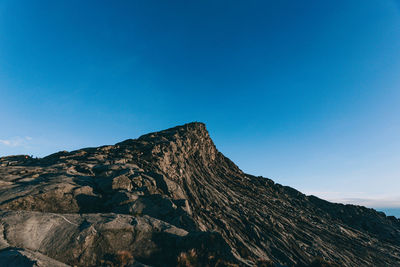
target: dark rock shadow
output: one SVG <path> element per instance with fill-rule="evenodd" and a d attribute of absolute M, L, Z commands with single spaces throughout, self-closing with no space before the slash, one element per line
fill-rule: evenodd
<path fill-rule="evenodd" d="M 219 233 L 213 232 L 193 232 L 183 237 L 174 235 L 169 233 L 161 232 L 163 233 L 153 233 L 152 240 L 158 249 L 154 249 L 151 253 L 146 256 L 138 256 L 134 258 L 140 261 L 140 262 L 154 266 L 236 266 L 231 264 L 237 263 L 237 261 L 233 255 L 229 246 Z M 144 255 L 140 249 L 135 254 Z"/>
<path fill-rule="evenodd" d="M 76 200 L 79 208 L 79 213 L 90 213 L 107 212 L 104 208 L 102 198 L 95 196 L 83 194 L 80 194 L 76 196 Z"/>

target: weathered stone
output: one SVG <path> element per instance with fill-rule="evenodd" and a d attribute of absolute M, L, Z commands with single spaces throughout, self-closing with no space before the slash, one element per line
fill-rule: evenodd
<path fill-rule="evenodd" d="M 192 123 L 124 141 L 113 146 L 90 148 L 69 152 L 64 151 L 37 160 L 25 155 L 0 158 L 0 232 L 0 263 L 28 265 L 33 266 L 42 259 L 47 266 L 57 266 L 61 264 L 84 266 L 142 266 L 146 264 L 154 266 L 271 266 L 304 266 L 329 262 L 338 266 L 400 266 L 400 220 L 361 206 L 334 204 L 299 192 L 292 188 L 275 184 L 272 180 L 243 173 L 237 166 L 216 149 L 204 125 L 200 123 Z"/>
<path fill-rule="evenodd" d="M 113 177 L 112 185 L 112 189 L 115 190 L 123 189 L 129 191 L 131 191 L 133 186 L 132 187 L 132 183 L 130 179 L 124 175 L 121 175 L 114 178 Z"/>

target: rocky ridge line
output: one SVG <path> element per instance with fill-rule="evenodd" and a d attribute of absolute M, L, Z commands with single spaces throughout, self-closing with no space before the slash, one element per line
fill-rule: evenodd
<path fill-rule="evenodd" d="M 330 203 L 312 196 L 307 196 L 289 187 L 275 184 L 272 180 L 243 173 L 236 165 L 217 150 L 203 123 L 191 123 L 132 139 L 109 146 L 82 149 L 70 152 L 59 152 L 40 159 L 23 156 L 0 157 L 0 221 L 3 234 L 0 259 L 7 259 L 16 254 L 24 254 L 23 259 L 48 258 L 67 265 L 90 266 L 113 264 L 117 266 L 139 265 L 164 266 L 249 266 L 273 264 L 306 266 L 316 259 L 342 266 L 392 266 L 400 264 L 400 220 L 364 207 Z"/>

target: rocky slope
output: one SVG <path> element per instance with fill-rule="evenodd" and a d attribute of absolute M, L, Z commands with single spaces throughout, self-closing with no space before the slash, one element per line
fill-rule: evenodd
<path fill-rule="evenodd" d="M 70 152 L 63 151 L 37 160 L 27 156 L 13 156 L 0 158 L 0 259 L 0 265 L 29 266 L 260 266 L 322 266 L 400 266 L 400 220 L 364 207 L 330 203 L 312 196 L 307 196 L 289 187 L 275 184 L 272 180 L 243 173 L 237 166 L 216 149 L 203 123 L 192 123 L 146 135 L 109 146 L 82 149 Z"/>

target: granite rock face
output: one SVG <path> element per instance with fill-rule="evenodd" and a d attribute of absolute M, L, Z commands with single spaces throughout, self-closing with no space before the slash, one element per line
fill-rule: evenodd
<path fill-rule="evenodd" d="M 364 207 L 331 203 L 312 196 L 307 196 L 292 188 L 276 184 L 272 180 L 243 173 L 237 166 L 217 150 L 203 123 L 192 123 L 132 139 L 110 146 L 82 149 L 70 152 L 63 151 L 38 159 L 27 156 L 12 156 L 0 158 L 0 254 L 0 265 L 21 266 L 300 266 L 394 266 L 400 266 L 400 220 Z"/>

